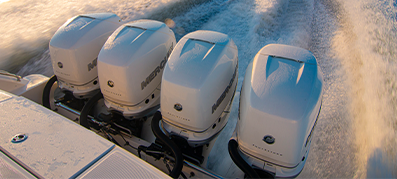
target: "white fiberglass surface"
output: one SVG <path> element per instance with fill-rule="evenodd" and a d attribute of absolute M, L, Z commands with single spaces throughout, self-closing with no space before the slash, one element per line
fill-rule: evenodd
<path fill-rule="evenodd" d="M 397 177 L 397 133 L 397 92 L 397 28 L 397 4 L 395 0 L 240 0 L 201 0 L 197 1 L 145 0 L 128 1 L 121 0 L 70 1 L 62 0 L 12 0 L 0 3 L 0 68 L 23 76 L 34 73 L 40 73 L 48 76 L 53 75 L 48 48 L 48 42 L 55 31 L 68 19 L 79 14 L 99 12 L 113 12 L 122 18 L 124 22 L 145 18 L 163 21 L 176 33 L 177 42 L 183 35 L 196 30 L 212 30 L 224 33 L 231 37 L 237 46 L 239 54 L 239 81 L 236 95 L 238 96 L 246 68 L 257 52 L 264 46 L 272 43 L 292 45 L 310 50 L 316 57 L 324 76 L 324 93 L 321 114 L 312 138 L 311 148 L 306 165 L 299 177 L 323 178 L 356 177 Z M 232 163 L 227 150 L 227 143 L 236 125 L 239 98 L 235 97 L 228 124 L 220 135 L 210 155 L 208 168 L 223 176 L 229 177 L 242 176 L 238 168 Z"/>

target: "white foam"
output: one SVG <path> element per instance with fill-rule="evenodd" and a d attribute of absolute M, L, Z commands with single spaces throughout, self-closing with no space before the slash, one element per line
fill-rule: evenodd
<path fill-rule="evenodd" d="M 396 121 L 397 108 L 395 92 L 397 84 L 396 78 L 397 72 L 396 64 L 395 60 L 397 56 L 396 51 L 397 46 L 396 41 L 396 8 L 392 1 L 377 1 L 373 0 L 361 1 L 341 1 L 341 5 L 346 10 L 341 19 L 341 25 L 333 41 L 335 50 L 338 56 L 347 72 L 350 89 L 349 93 L 351 101 L 349 105 L 353 120 L 353 130 L 355 133 L 355 144 L 357 148 L 356 156 L 358 165 L 357 166 L 356 176 L 360 177 L 364 177 L 374 168 L 368 168 L 368 159 L 372 157 L 375 151 L 383 150 L 383 154 L 394 160 L 396 157 Z M 391 166 L 396 166 L 393 160 Z"/>
<path fill-rule="evenodd" d="M 107 0 L 85 1 L 69 1 L 65 0 L 49 1 L 26 0 L 22 1 L 13 0 L 6 3 L 1 4 L 0 13 L 0 42 L 0 69 L 12 69 L 23 64 L 33 56 L 39 55 L 48 48 L 48 44 L 49 40 L 55 32 L 67 19 L 80 14 L 102 12 L 112 12 L 118 15 L 126 22 L 137 19 L 143 18 L 147 18 L 152 14 L 174 4 L 180 2 L 171 0 L 153 0 L 149 1 L 143 0 L 130 1 L 126 0 Z M 36 71 L 36 73 L 52 73 L 47 71 Z M 26 60 L 20 61 L 25 58 Z"/>

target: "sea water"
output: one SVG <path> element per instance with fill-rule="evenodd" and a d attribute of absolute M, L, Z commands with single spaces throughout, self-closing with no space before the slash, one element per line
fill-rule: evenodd
<path fill-rule="evenodd" d="M 167 23 L 173 30 L 178 40 L 188 33 L 197 30 L 211 30 L 228 34 L 235 42 L 239 51 L 239 61 L 238 96 L 246 68 L 256 53 L 264 46 L 272 43 L 293 45 L 313 51 L 324 75 L 324 93 L 321 113 L 313 136 L 310 152 L 304 169 L 299 177 L 333 178 L 348 177 L 397 177 L 397 22 L 397 0 L 198 0 L 194 1 L 174 0 L 101 0 L 83 1 L 49 0 L 2 0 L 0 4 L 0 69 L 9 71 L 24 76 L 35 73 L 51 76 L 53 72 L 51 67 L 48 46 L 48 42 L 57 29 L 68 19 L 79 14 L 102 12 L 112 12 L 118 15 L 124 23 L 143 18 L 159 20 Z M 208 168 L 225 177 L 242 177 L 242 172 L 232 163 L 227 150 L 227 143 L 236 125 L 239 98 L 235 97 L 228 124 L 218 138 L 208 160 Z"/>

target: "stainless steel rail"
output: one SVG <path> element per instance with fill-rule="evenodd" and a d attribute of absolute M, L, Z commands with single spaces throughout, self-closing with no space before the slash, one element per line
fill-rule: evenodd
<path fill-rule="evenodd" d="M 192 168 L 205 174 L 213 178 L 223 179 L 223 177 L 205 169 L 193 164 L 185 160 L 184 159 L 184 164 Z"/>
<path fill-rule="evenodd" d="M 17 78 L 17 81 L 21 81 L 22 77 L 18 75 L 7 72 L 6 71 L 0 70 L 0 75 L 3 75 Z"/>
<path fill-rule="evenodd" d="M 60 102 L 55 102 L 55 106 L 61 108 L 74 114 L 78 116 L 80 116 L 80 112 L 73 109 L 65 105 Z M 91 115 L 86 116 L 93 122 L 96 123 L 101 126 L 105 126 L 105 123 L 100 122 L 94 119 L 94 117 L 90 116 Z"/>
<path fill-rule="evenodd" d="M 225 178 L 221 176 L 214 173 L 213 172 L 201 167 L 184 160 L 184 165 L 198 171 L 199 172 L 212 178 L 222 179 Z M 58 101 L 59 102 L 55 102 L 55 106 L 63 109 L 78 116 L 80 116 L 80 111 L 75 110 L 65 105 Z M 88 119 L 91 119 L 91 121 L 100 125 L 105 126 L 105 123 L 100 122 L 96 120 L 92 116 L 88 115 Z M 153 153 L 154 153 L 154 151 L 150 151 Z M 171 159 L 173 160 L 172 156 Z M 136 146 L 135 150 L 137 148 Z M 155 164 L 154 166 L 156 166 Z"/>

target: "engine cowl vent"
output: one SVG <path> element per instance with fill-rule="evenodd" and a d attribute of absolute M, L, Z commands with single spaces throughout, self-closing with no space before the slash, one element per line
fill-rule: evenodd
<path fill-rule="evenodd" d="M 229 109 L 237 84 L 238 71 L 237 48 L 232 39 L 226 35 L 221 33 L 209 31 L 198 31 L 188 34 L 181 39 L 176 46 L 165 68 L 162 80 L 161 103 L 161 110 L 164 121 L 163 126 L 168 132 L 182 135 L 187 138 L 191 145 L 205 143 L 221 130 L 227 122 L 227 116 L 225 112 Z"/>
<path fill-rule="evenodd" d="M 95 91 L 99 90 L 97 64 L 97 58 L 100 51 L 107 39 L 121 24 L 120 19 L 116 14 L 108 13 L 100 13 L 96 14 L 88 14 L 76 16 L 70 19 L 57 30 L 50 42 L 50 54 L 54 73 L 57 77 L 59 86 L 61 89 L 73 92 L 74 96 L 78 98 L 83 98 L 92 96 Z"/>
<path fill-rule="evenodd" d="M 173 32 L 162 22 L 151 20 L 139 20 L 124 25 L 118 28 L 109 38 L 104 45 L 99 54 L 98 61 L 98 71 L 101 91 L 104 96 L 106 106 L 112 110 L 120 111 L 125 117 L 136 118 L 143 116 L 148 112 L 159 108 L 160 100 L 160 88 L 161 80 L 164 68 L 173 49 L 176 44 L 176 40 Z"/>
<path fill-rule="evenodd" d="M 323 79 L 321 71 L 314 56 L 310 51 L 296 47 L 284 45 L 267 45 L 258 52 L 247 68 L 241 92 L 239 108 L 239 118 L 236 129 L 236 137 L 239 148 L 245 156 L 253 159 L 257 164 L 261 163 L 260 168 L 273 168 L 276 173 L 276 177 L 292 177 L 298 174 L 302 170 L 306 160 L 310 145 L 310 139 L 321 108 L 321 102 L 323 91 Z"/>

